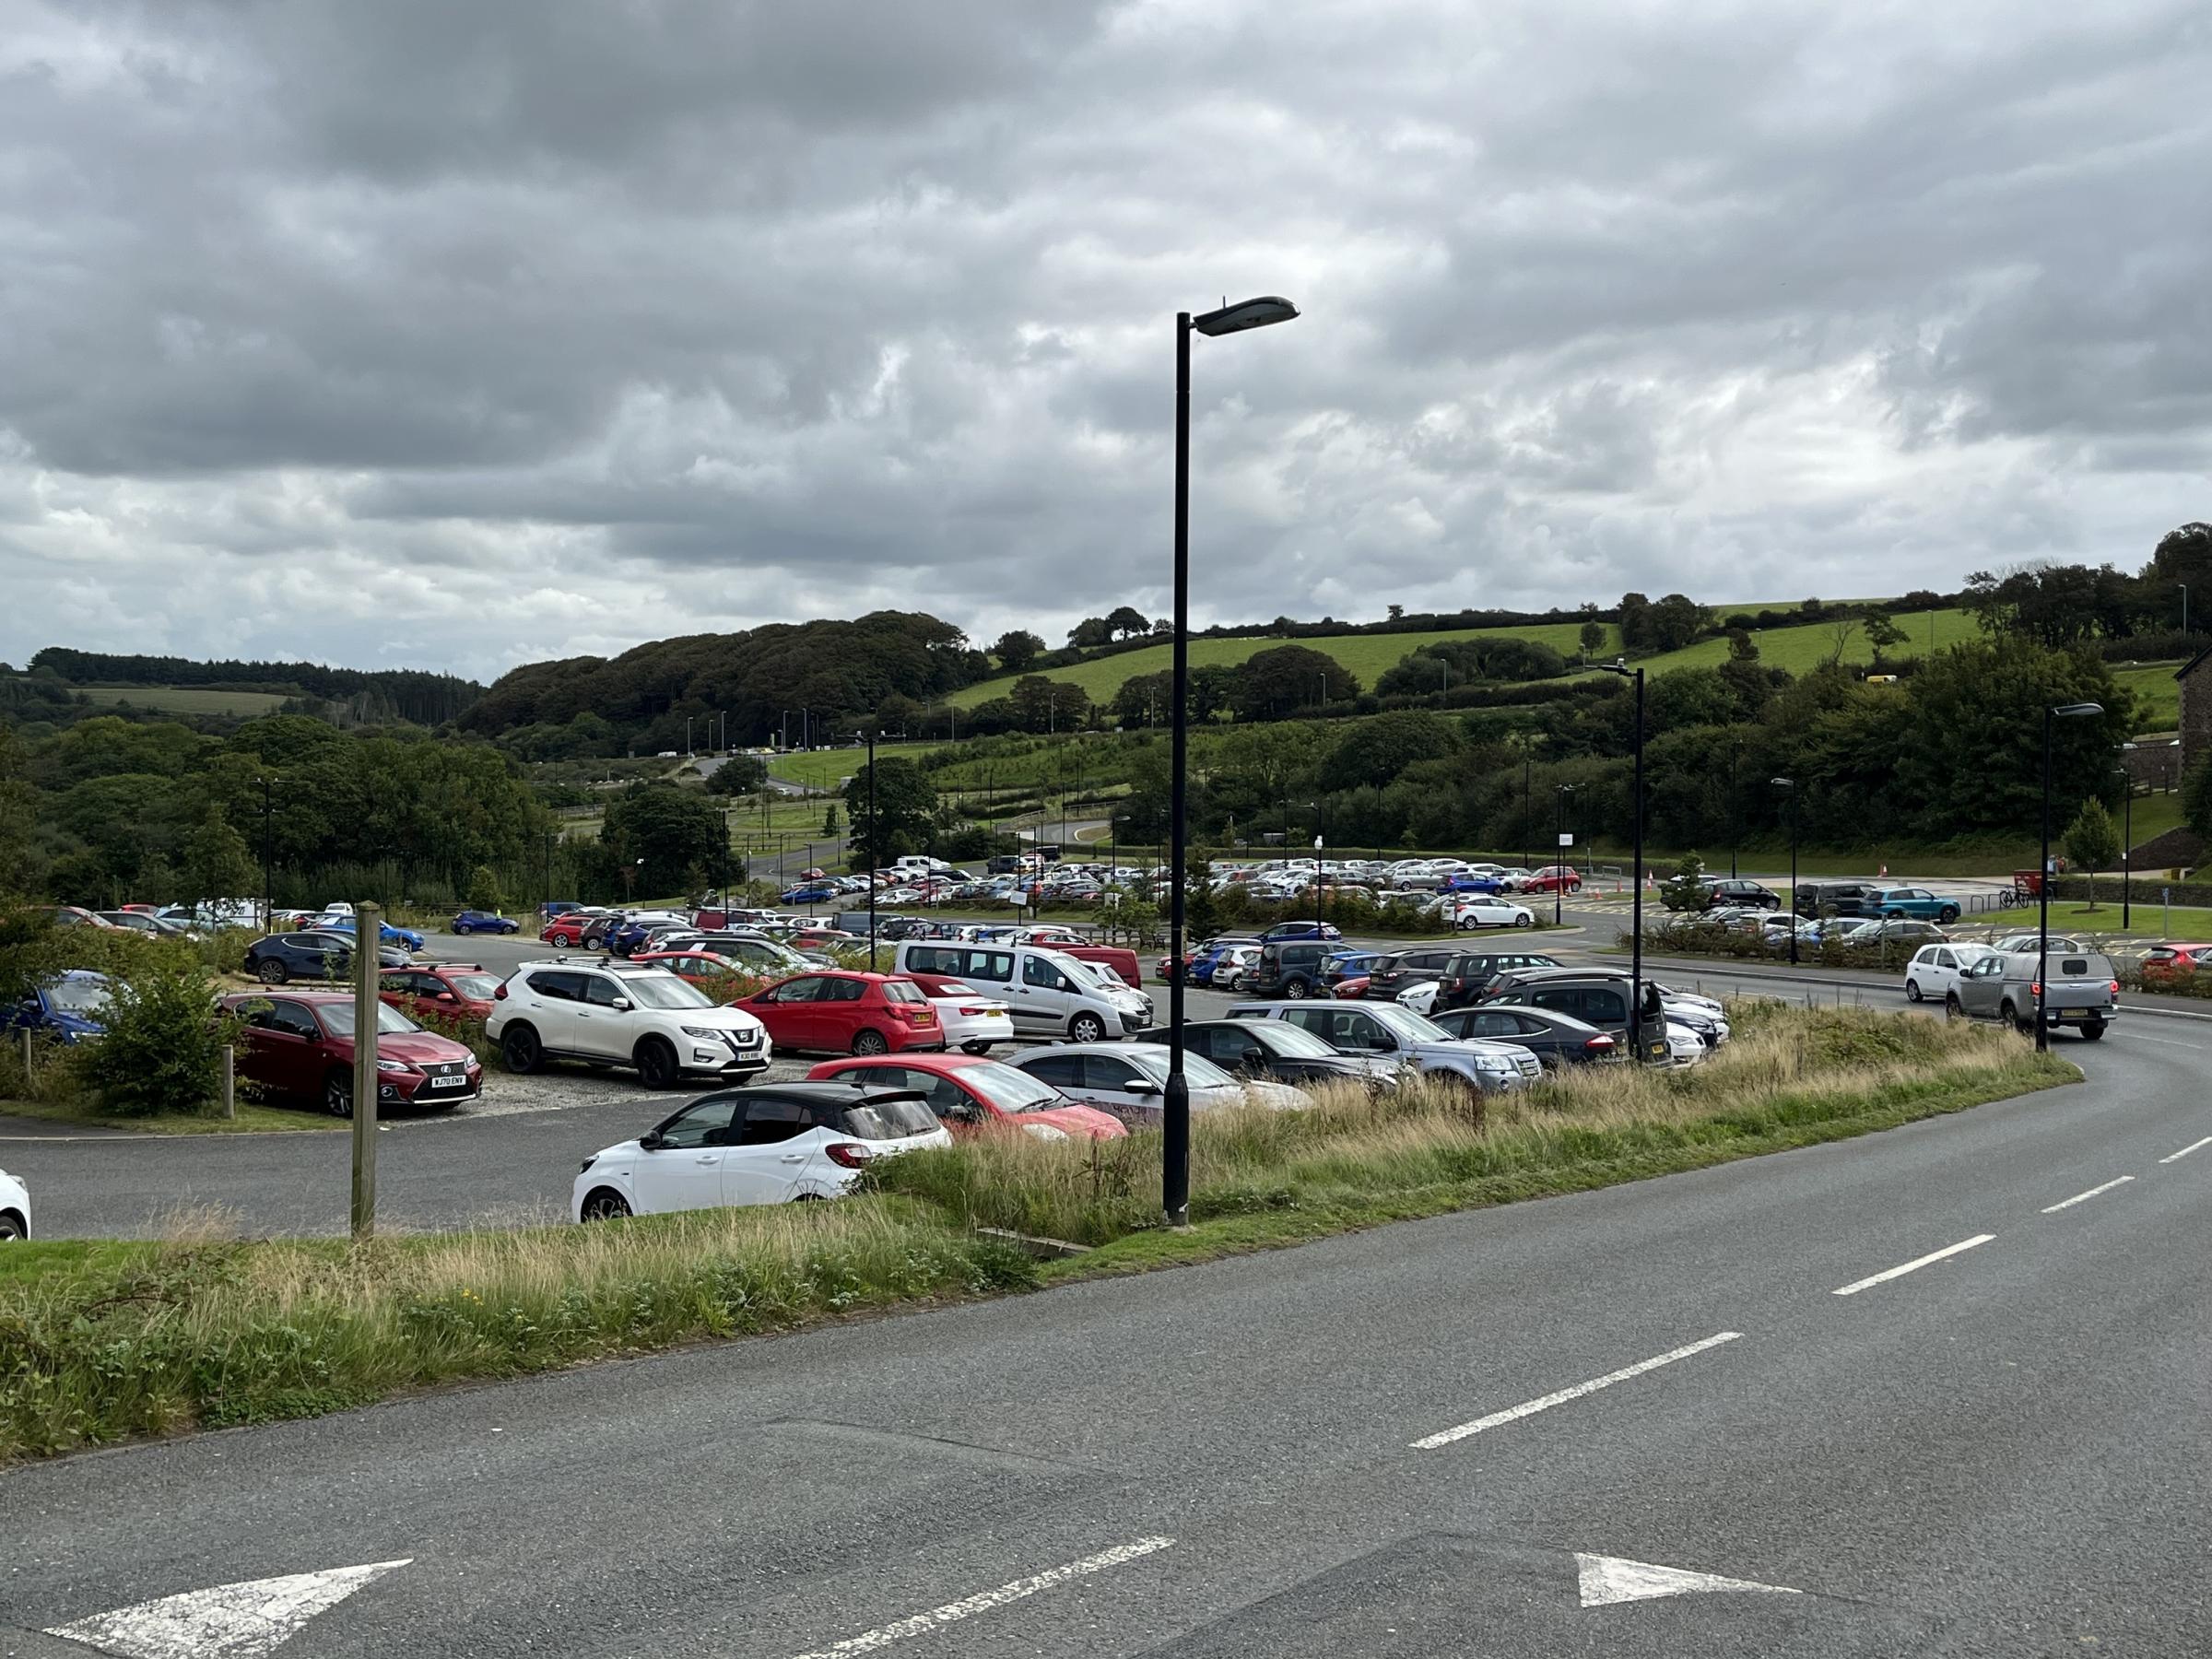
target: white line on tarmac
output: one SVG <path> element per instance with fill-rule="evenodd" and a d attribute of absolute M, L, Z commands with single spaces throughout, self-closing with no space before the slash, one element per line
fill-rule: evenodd
<path fill-rule="evenodd" d="M 1832 1294 L 1839 1296 L 1853 1295 L 1990 1241 L 1995 1235 L 1981 1234 L 1837 1289 Z"/>
<path fill-rule="evenodd" d="M 2199 1052 L 2205 1052 L 2206 1045 L 2200 1043 L 2185 1042 L 2171 1039 L 2153 1037 L 2140 1032 L 2131 1030 L 2124 1033 L 2129 1040 L 2152 1042 L 2169 1046 L 2187 1047 Z"/>
<path fill-rule="evenodd" d="M 2048 1214 L 2067 1208 L 2133 1181 L 2135 1177 L 2127 1174 L 2106 1182 L 2050 1206 L 2046 1206 L 2041 1213 Z"/>
<path fill-rule="evenodd" d="M 1175 1539 L 1156 1535 L 1133 1541 L 1071 1563 L 945 1605 L 845 1640 L 823 1649 L 798 1655 L 795 1659 L 843 1659 L 1000 1607 L 1068 1581 L 1114 1567 L 1171 1547 Z"/>
<path fill-rule="evenodd" d="M 1410 1442 L 1412 1449 L 1437 1449 L 1491 1429 L 1574 1400 L 1739 1338 L 1742 1333 L 1724 1332 L 1605 1375 Z"/>
<path fill-rule="evenodd" d="M 2208 1145 L 2212 1145 L 2212 1136 L 2206 1136 L 2157 1161 L 2162 1164 L 2173 1162 Z"/>

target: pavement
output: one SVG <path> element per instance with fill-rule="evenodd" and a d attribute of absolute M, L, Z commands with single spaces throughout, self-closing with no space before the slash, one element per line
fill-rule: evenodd
<path fill-rule="evenodd" d="M 1416 1222 L 1222 1263 L 401 1400 L 374 1409 L 23 1466 L 0 1474 L 0 1653 L 82 1651 L 7 1640 L 4 1629 L 74 1630 L 97 1651 L 134 1654 L 722 1656 L 1170 1655 L 1219 1659 L 1480 1654 L 1487 1659 L 2112 1654 L 2173 1659 L 2212 1652 L 2206 1415 L 2212 1406 L 2212 1259 L 2201 1248 L 2212 1168 L 2211 1037 L 2176 1022 L 2068 1048 L 2086 1082 L 1856 1140 L 1581 1194 Z"/>

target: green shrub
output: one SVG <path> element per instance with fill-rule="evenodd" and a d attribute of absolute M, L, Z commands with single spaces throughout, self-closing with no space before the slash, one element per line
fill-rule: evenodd
<path fill-rule="evenodd" d="M 218 1097 L 222 1048 L 235 1041 L 235 1021 L 214 1017 L 207 985 L 196 961 L 187 965 L 165 960 L 116 982 L 106 1015 L 106 1034 L 86 1047 L 82 1066 L 103 1111 L 121 1116 L 199 1113 L 210 1110 Z"/>

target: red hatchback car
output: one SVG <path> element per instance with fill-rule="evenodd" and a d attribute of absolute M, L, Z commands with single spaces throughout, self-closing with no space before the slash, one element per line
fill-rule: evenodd
<path fill-rule="evenodd" d="M 245 1028 L 238 1064 L 241 1074 L 275 1096 L 315 1101 L 334 1116 L 353 1115 L 354 999 L 348 993 L 248 993 L 223 997 L 222 1009 L 242 1017 Z M 481 1089 L 482 1065 L 465 1044 L 425 1031 L 396 1009 L 380 1003 L 377 1033 L 380 1106 L 410 1103 L 446 1107 L 477 1099 Z"/>
<path fill-rule="evenodd" d="M 957 1135 L 976 1133 L 994 1126 L 1018 1129 L 1049 1138 L 1063 1137 L 1099 1140 L 1126 1137 L 1127 1128 L 1110 1113 L 1078 1102 L 1020 1070 L 983 1057 L 949 1053 L 878 1058 L 852 1058 L 823 1062 L 807 1074 L 809 1080 L 838 1081 L 921 1091 L 940 1121 Z"/>
<path fill-rule="evenodd" d="M 766 1028 L 777 1051 L 808 1051 L 868 1055 L 946 1048 L 945 1032 L 923 989 L 908 977 L 863 971 L 830 971 L 796 975 L 775 983 L 733 1005 L 755 1015 Z"/>
<path fill-rule="evenodd" d="M 1577 892 L 1583 882 L 1581 875 L 1570 865 L 1554 865 L 1539 867 L 1522 885 L 1519 890 L 1524 893 Z"/>
<path fill-rule="evenodd" d="M 489 1015 L 501 978 L 477 964 L 441 964 L 433 966 L 383 969 L 381 973 L 381 1000 L 415 1018 L 484 1018 Z"/>
<path fill-rule="evenodd" d="M 2188 943 L 2160 943 L 2147 951 L 2140 966 L 2141 982 L 2147 986 L 2193 978 L 2200 974 L 2212 974 L 2212 944 Z"/>

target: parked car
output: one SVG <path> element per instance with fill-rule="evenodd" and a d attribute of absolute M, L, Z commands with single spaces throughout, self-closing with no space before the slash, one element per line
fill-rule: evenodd
<path fill-rule="evenodd" d="M 1905 969 L 1904 990 L 1908 1001 L 1945 1000 L 1955 988 L 1959 978 L 1979 958 L 1991 953 L 1986 947 L 1962 943 L 1925 945 L 1916 951 Z"/>
<path fill-rule="evenodd" d="M 1704 895 L 1704 909 L 1710 912 L 1718 908 L 1732 907 L 1762 911 L 1773 911 L 1782 908 L 1783 901 L 1781 894 L 1761 883 L 1746 878 L 1725 877 L 1707 877 L 1700 883 Z"/>
<path fill-rule="evenodd" d="M 30 1238 L 30 1204 L 28 1190 L 20 1179 L 0 1169 L 0 1244 Z"/>
<path fill-rule="evenodd" d="M 1404 949 L 1374 964 L 1369 974 L 1368 999 L 1394 1000 L 1399 994 L 1417 982 L 1441 980 L 1452 962 L 1466 953 L 1456 946 L 1446 944 Z"/>
<path fill-rule="evenodd" d="M 500 978 L 477 964 L 439 964 L 382 969 L 380 975 L 380 999 L 417 1019 L 443 1018 L 486 1018 L 493 1009 Z"/>
<path fill-rule="evenodd" d="M 1010 1010 L 1006 1001 L 984 994 L 956 977 L 917 973 L 911 976 L 923 990 L 936 1011 L 948 1050 L 956 1048 L 971 1056 L 985 1055 L 994 1045 L 1014 1041 L 1015 1032 Z"/>
<path fill-rule="evenodd" d="M 1578 892 L 1583 883 L 1583 877 L 1570 865 L 1556 865 L 1540 867 L 1524 877 L 1517 890 L 1526 893 Z"/>
<path fill-rule="evenodd" d="M 1376 965 L 1387 959 L 1390 952 L 1376 950 L 1338 949 L 1328 953 L 1322 959 L 1316 977 L 1316 987 L 1335 994 L 1345 982 L 1355 979 L 1366 980 Z"/>
<path fill-rule="evenodd" d="M 2189 979 L 2199 973 L 2212 973 L 2212 944 L 2163 943 L 2152 947 L 2146 954 L 2140 965 L 2140 976 L 2145 984 L 2170 983 L 2178 979 Z"/>
<path fill-rule="evenodd" d="M 2041 936 L 2036 931 L 2028 931 L 1992 937 L 1987 943 L 1990 948 L 2002 952 L 2037 952 L 2042 944 Z M 2091 948 L 2087 941 L 2071 935 L 2054 934 L 2048 938 L 2048 950 L 2053 951 L 2080 952 Z"/>
<path fill-rule="evenodd" d="M 692 924 L 689 917 L 669 912 L 637 912 L 618 920 L 605 930 L 602 942 L 605 947 L 618 956 L 629 956 L 638 949 L 656 929 L 689 928 Z"/>
<path fill-rule="evenodd" d="M 1235 1005 L 1230 1011 L 1230 1019 L 1278 1018 L 1310 1031 L 1339 1053 L 1382 1058 L 1392 1065 L 1412 1066 L 1426 1075 L 1451 1075 L 1487 1092 L 1524 1088 L 1540 1077 L 1541 1064 L 1528 1048 L 1494 1041 L 1454 1038 L 1418 1014 L 1392 1003 L 1319 1001 Z"/>
<path fill-rule="evenodd" d="M 410 953 L 422 951 L 425 942 L 424 935 L 418 931 L 379 921 L 379 946 L 398 947 Z M 328 914 L 314 924 L 316 930 L 339 934 L 350 938 L 357 931 L 355 920 L 350 914 Z"/>
<path fill-rule="evenodd" d="M 1543 1063 L 1554 1065 L 1625 1061 L 1626 1052 L 1619 1039 L 1574 1017 L 1556 1010 L 1528 1006 L 1462 1006 L 1430 1017 L 1440 1028 L 1453 1037 L 1494 1039 L 1531 1049 Z"/>
<path fill-rule="evenodd" d="M 1486 990 L 1506 974 L 1560 968 L 1559 960 L 1546 953 L 1524 950 L 1493 949 L 1489 950 L 1453 950 L 1433 975 L 1439 987 L 1429 1014 L 1466 1006 L 1477 1000 Z"/>
<path fill-rule="evenodd" d="M 1073 1099 L 1100 1109 L 1131 1127 L 1157 1125 L 1160 1119 L 1160 1103 L 1168 1074 L 1169 1049 L 1156 1042 L 1077 1043 L 1034 1049 L 1011 1057 L 1006 1064 Z M 1186 1050 L 1183 1073 L 1193 1112 L 1253 1103 L 1277 1108 L 1305 1107 L 1309 1102 L 1300 1090 L 1265 1080 L 1243 1085 L 1209 1061 Z"/>
<path fill-rule="evenodd" d="M 1343 1053 L 1301 1027 L 1277 1020 L 1222 1019 L 1187 1023 L 1184 1029 L 1185 1053 L 1199 1053 L 1230 1075 L 1303 1087 L 1329 1081 L 1348 1081 L 1374 1087 L 1395 1087 L 1397 1068 L 1388 1060 L 1374 1055 Z M 1139 1041 L 1165 1044 L 1169 1035 L 1165 1027 L 1140 1033 Z"/>
<path fill-rule="evenodd" d="M 183 922 L 168 920 L 148 911 L 127 908 L 97 912 L 99 918 L 112 926 L 143 934 L 150 937 L 176 937 L 185 935 L 189 930 Z"/>
<path fill-rule="evenodd" d="M 2033 1031 L 2039 1012 L 2049 1027 L 2073 1026 L 2086 1041 L 2098 1041 L 2119 1015 L 2119 983 L 2109 959 L 2099 953 L 2053 951 L 2046 958 L 2050 982 L 2047 986 L 2038 978 L 2046 959 L 2035 952 L 1993 953 L 1981 959 L 1963 973 L 1945 1004 L 1950 1013 L 2001 1019 L 2024 1031 Z"/>
<path fill-rule="evenodd" d="M 574 1059 L 595 1065 L 634 1067 L 647 1088 L 673 1088 L 688 1074 L 709 1074 L 742 1082 L 768 1069 L 772 1047 L 761 1021 L 740 1006 L 718 1006 L 694 987 L 662 969 L 622 962 L 577 963 L 558 959 L 524 963 L 499 987 L 485 1029 L 510 1071 L 527 1075 L 549 1058 Z"/>
<path fill-rule="evenodd" d="M 29 913 L 41 916 L 54 927 L 88 927 L 105 930 L 114 928 L 115 924 L 90 911 L 80 907 L 65 905 L 31 906 Z"/>
<path fill-rule="evenodd" d="M 1959 919 L 1963 908 L 1959 900 L 1936 895 L 1924 887 L 1884 887 L 1871 889 L 1861 900 L 1864 913 L 1888 918 L 1909 918 L 1948 925 Z"/>
<path fill-rule="evenodd" d="M 1257 936 L 1258 942 L 1264 945 L 1279 941 L 1306 940 L 1339 941 L 1343 936 L 1339 928 L 1334 924 L 1313 920 L 1292 920 L 1277 924 L 1262 931 Z"/>
<path fill-rule="evenodd" d="M 104 1015 L 112 993 L 107 975 L 90 970 L 67 970 L 37 986 L 15 1006 L 0 1015 L 0 1030 L 29 1030 L 68 1045 L 100 1037 L 105 1031 Z"/>
<path fill-rule="evenodd" d="M 1058 949 L 1041 946 L 904 940 L 895 947 L 894 968 L 901 973 L 934 973 L 955 978 L 1007 1004 L 1018 1037 L 1088 1042 L 1117 1039 L 1152 1023 L 1152 1003 L 1143 992 L 1104 982 L 1088 965 Z"/>
<path fill-rule="evenodd" d="M 877 1055 L 915 1049 L 942 1051 L 946 1044 L 946 1033 L 922 986 L 904 975 L 838 971 L 797 975 L 778 982 L 733 1005 L 759 1018 L 779 1047 L 790 1051 Z"/>
<path fill-rule="evenodd" d="M 1924 943 L 1946 941 L 1949 935 L 1935 924 L 1910 918 L 1839 918 L 1822 927 L 1821 940 L 1871 947 L 1888 943 L 1902 943 L 1917 947 Z"/>
<path fill-rule="evenodd" d="M 1456 900 L 1449 907 L 1454 927 L 1464 931 L 1485 927 L 1527 928 L 1534 925 L 1535 914 L 1528 907 L 1492 896 Z"/>
<path fill-rule="evenodd" d="M 609 1220 L 634 1215 L 836 1197 L 849 1190 L 862 1171 L 877 1159 L 923 1147 L 950 1146 L 951 1138 L 920 1095 L 905 1090 L 858 1090 L 841 1083 L 801 1082 L 711 1093 L 685 1106 L 640 1136 L 607 1147 L 584 1160 L 571 1193 L 572 1214 L 579 1222 Z"/>
<path fill-rule="evenodd" d="M 460 935 L 480 933 L 509 935 L 519 932 L 520 922 L 492 912 L 465 908 L 455 914 L 450 925 L 450 931 Z"/>
<path fill-rule="evenodd" d="M 317 930 L 267 935 L 250 944 L 243 956 L 243 971 L 269 985 L 282 985 L 295 979 L 336 980 L 351 972 L 354 941 L 351 935 Z M 412 956 L 406 950 L 397 947 L 379 949 L 380 967 L 409 965 Z"/>
<path fill-rule="evenodd" d="M 758 977 L 771 978 L 837 965 L 827 956 L 797 951 L 783 944 L 758 935 L 670 930 L 649 940 L 642 949 L 632 949 L 632 959 L 642 960 L 653 956 L 671 953 L 708 953 L 735 964 L 740 971 Z"/>
<path fill-rule="evenodd" d="M 850 1058 L 822 1062 L 808 1073 L 809 1079 L 918 1091 L 935 1116 L 957 1137 L 994 1127 L 1017 1130 L 1042 1138 L 1102 1140 L 1126 1137 L 1127 1128 L 1113 1115 L 1075 1100 L 1016 1067 L 973 1055 L 947 1053 Z"/>
<path fill-rule="evenodd" d="M 243 1021 L 242 1044 L 237 1057 L 239 1074 L 276 1098 L 314 1101 L 333 1116 L 350 1118 L 354 1112 L 356 1005 L 349 992 L 253 992 L 226 995 L 219 1006 Z M 379 1002 L 377 1010 L 378 1104 L 412 1103 L 449 1108 L 479 1097 L 483 1067 L 467 1045 L 426 1030 L 397 1009 Z"/>
<path fill-rule="evenodd" d="M 1865 906 L 1869 895 L 1880 889 L 1880 884 L 1865 881 L 1815 881 L 1799 883 L 1795 890 L 1794 909 L 1797 914 L 1809 918 L 1827 916 L 1859 918 L 1874 914 Z"/>
<path fill-rule="evenodd" d="M 564 912 L 552 919 L 541 932 L 539 941 L 565 947 L 593 947 L 603 942 L 606 930 L 622 920 L 619 916 L 605 909 L 580 907 Z"/>
<path fill-rule="evenodd" d="M 1566 1014 L 1603 1031 L 1625 1033 L 1628 1025 L 1630 982 L 1626 973 L 1571 970 L 1534 971 L 1510 975 L 1486 992 L 1477 1006 L 1525 1006 Z M 1670 1060 L 1664 1022 L 1670 1017 L 1662 988 L 1655 981 L 1644 980 L 1642 1018 L 1645 1062 Z M 1712 1023 L 1709 1010 L 1696 1009 L 1700 1023 Z"/>
<path fill-rule="evenodd" d="M 539 908 L 541 922 L 548 923 L 563 914 L 583 908 L 579 901 L 560 900 L 545 901 Z"/>

